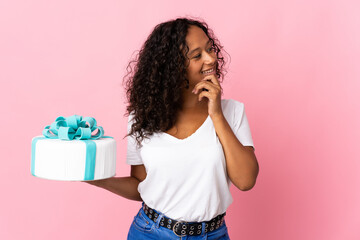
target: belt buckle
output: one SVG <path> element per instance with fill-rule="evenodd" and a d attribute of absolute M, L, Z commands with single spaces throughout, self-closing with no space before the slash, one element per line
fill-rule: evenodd
<path fill-rule="evenodd" d="M 176 225 L 181 223 L 185 221 L 177 221 L 174 225 L 172 229 L 172 230 L 176 236 L 181 237 L 183 237 L 187 235 L 186 233 L 183 235 L 178 235 L 175 230 L 175 227 Z M 182 229 L 181 230 L 182 232 Z"/>

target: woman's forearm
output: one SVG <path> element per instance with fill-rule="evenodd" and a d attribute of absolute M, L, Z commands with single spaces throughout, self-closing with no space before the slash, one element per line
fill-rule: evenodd
<path fill-rule="evenodd" d="M 85 182 L 102 188 L 103 188 L 116 194 L 128 199 L 138 201 L 142 201 L 142 200 L 139 193 L 137 189 L 139 184 L 139 180 L 134 177 L 128 176 L 130 177 L 114 177 L 106 179 L 90 181 Z"/>

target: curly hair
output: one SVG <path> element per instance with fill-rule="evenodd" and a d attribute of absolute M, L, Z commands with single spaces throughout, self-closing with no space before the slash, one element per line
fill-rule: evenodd
<path fill-rule="evenodd" d="M 170 129 L 175 123 L 178 111 L 182 108 L 182 96 L 181 91 L 183 87 L 189 89 L 189 81 L 186 77 L 186 71 L 189 64 L 189 59 L 187 55 L 189 48 L 186 43 L 186 38 L 190 25 L 196 26 L 202 29 L 210 40 L 217 57 L 216 74 L 219 80 L 224 77 L 223 68 L 225 62 L 221 51 L 223 47 L 205 22 L 193 19 L 183 18 L 177 18 L 177 19 L 161 23 L 155 26 L 152 32 L 148 37 L 134 60 L 130 61 L 127 67 L 127 73 L 122 81 L 126 81 L 125 87 L 128 104 L 125 116 L 133 115 L 133 122 L 130 131 L 125 137 L 133 135 L 140 147 L 142 140 L 158 132 L 164 132 Z"/>

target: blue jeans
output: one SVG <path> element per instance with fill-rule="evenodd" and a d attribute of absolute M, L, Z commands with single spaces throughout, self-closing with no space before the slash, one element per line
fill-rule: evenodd
<path fill-rule="evenodd" d="M 165 215 L 158 211 L 159 216 L 155 222 L 150 219 L 145 213 L 142 207 L 141 207 L 136 216 L 135 216 L 128 233 L 127 240 L 181 240 L 226 240 L 230 240 L 227 227 L 224 219 L 223 224 L 216 230 L 211 232 L 205 233 L 205 223 L 203 223 L 202 234 L 197 236 L 186 236 L 180 237 L 175 235 L 173 231 L 167 228 L 160 225 L 160 221 L 163 215 Z"/>

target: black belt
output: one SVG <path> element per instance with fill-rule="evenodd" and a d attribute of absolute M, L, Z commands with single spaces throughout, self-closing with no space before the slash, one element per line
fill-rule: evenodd
<path fill-rule="evenodd" d="M 160 225 L 169 229 L 173 231 L 179 237 L 183 236 L 190 235 L 194 236 L 201 235 L 202 231 L 202 222 L 195 222 L 191 223 L 187 222 L 174 220 L 165 216 L 164 215 L 160 221 Z M 209 221 L 205 221 L 205 233 L 213 231 L 217 229 L 222 225 L 224 221 L 224 217 L 227 213 L 225 212 L 217 216 Z M 144 203 L 143 205 L 143 209 L 145 213 L 152 221 L 156 222 L 157 218 L 159 217 L 159 213 L 158 213 L 153 209 L 148 206 Z"/>

